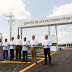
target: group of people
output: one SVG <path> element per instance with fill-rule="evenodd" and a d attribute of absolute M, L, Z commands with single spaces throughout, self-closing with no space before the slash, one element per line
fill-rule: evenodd
<path fill-rule="evenodd" d="M 21 62 L 21 49 L 23 52 L 23 58 L 22 62 L 27 62 L 28 48 L 29 47 L 31 47 L 32 63 L 35 63 L 33 62 L 37 63 L 37 57 L 36 52 L 37 54 L 36 49 L 37 51 L 38 40 L 36 40 L 34 35 L 32 35 L 32 39 L 29 44 L 29 42 L 28 42 L 26 37 L 24 37 L 23 42 L 21 38 L 20 40 L 20 35 L 17 35 L 17 39 L 15 40 L 14 41 L 14 37 L 12 37 L 10 42 L 7 41 L 7 39 L 5 39 L 4 43 L 1 38 L 0 41 L 0 53 L 2 58 L 2 49 L 3 51 L 3 57 L 2 61 L 9 59 L 8 58 L 8 51 L 10 47 L 10 60 L 9 61 L 15 60 L 14 59 L 14 50 L 16 50 L 16 61 L 20 60 Z M 49 60 L 49 64 L 51 64 L 51 59 L 50 52 L 50 48 L 52 44 L 51 40 L 48 39 L 48 35 L 45 35 L 45 38 L 43 42 L 42 41 L 42 45 L 44 49 L 45 60 L 45 64 L 47 64 L 47 55 L 48 53 Z M 18 57 L 18 55 L 19 55 L 19 56 Z M 34 60 L 35 60 L 35 61 L 34 62 Z"/>

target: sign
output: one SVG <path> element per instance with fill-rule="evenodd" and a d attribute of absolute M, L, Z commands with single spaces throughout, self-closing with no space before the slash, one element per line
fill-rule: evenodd
<path fill-rule="evenodd" d="M 49 26 L 59 25 L 72 24 L 72 15 L 65 15 L 61 16 L 49 17 L 39 19 L 29 20 L 19 21 L 18 27 L 21 28 L 29 28 L 36 27 Z"/>

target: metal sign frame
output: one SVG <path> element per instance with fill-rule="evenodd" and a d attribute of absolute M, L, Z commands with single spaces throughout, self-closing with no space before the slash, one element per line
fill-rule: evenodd
<path fill-rule="evenodd" d="M 19 33 L 19 28 L 21 28 L 21 39 L 22 37 L 22 29 L 28 28 L 41 27 L 48 26 L 48 34 L 50 37 L 50 26 L 55 26 L 56 34 L 57 37 L 57 26 L 60 25 L 65 25 L 72 24 L 72 14 L 71 14 L 69 15 L 55 16 L 56 17 L 52 16 L 54 17 L 49 17 L 37 19 L 27 20 L 23 20 L 21 21 L 20 19 L 18 26 L 18 35 Z"/>

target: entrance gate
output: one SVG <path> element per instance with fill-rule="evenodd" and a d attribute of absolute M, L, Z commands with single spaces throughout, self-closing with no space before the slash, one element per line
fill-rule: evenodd
<path fill-rule="evenodd" d="M 57 26 L 61 25 L 65 25 L 72 24 L 72 14 L 68 15 L 65 15 L 52 17 L 48 17 L 44 18 L 36 19 L 29 20 L 19 21 L 18 28 L 18 35 L 19 33 L 19 29 L 21 29 L 21 40 L 22 38 L 22 29 L 28 28 L 41 27 L 48 26 L 48 34 L 50 37 L 50 26 L 55 26 L 56 35 L 57 37 Z"/>

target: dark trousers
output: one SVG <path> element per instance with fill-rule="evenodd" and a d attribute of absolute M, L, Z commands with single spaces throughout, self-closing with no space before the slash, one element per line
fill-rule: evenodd
<path fill-rule="evenodd" d="M 27 61 L 27 51 L 23 51 L 23 61 L 24 61 L 28 62 Z M 25 60 L 25 56 L 26 56 L 26 60 Z"/>
<path fill-rule="evenodd" d="M 14 59 L 14 49 L 10 49 L 10 53 L 11 57 L 10 58 L 11 60 Z"/>
<path fill-rule="evenodd" d="M 19 53 L 19 58 L 21 61 L 21 51 L 22 47 L 20 46 L 16 46 L 16 60 L 18 60 L 18 55 Z"/>
<path fill-rule="evenodd" d="M 51 59 L 50 52 L 50 48 L 44 48 L 44 52 L 45 58 L 45 63 L 47 63 L 47 53 L 49 58 L 49 63 L 51 63 Z"/>
<path fill-rule="evenodd" d="M 7 61 L 8 55 L 8 50 L 3 50 L 3 59 L 6 59 Z"/>

